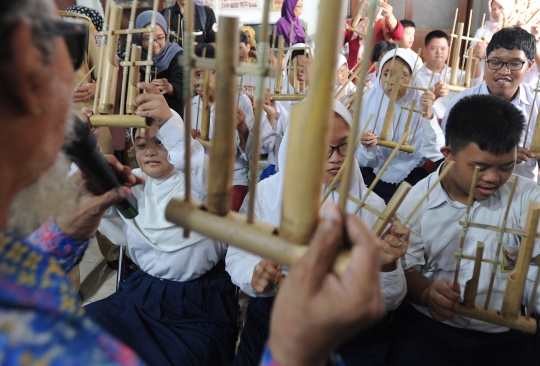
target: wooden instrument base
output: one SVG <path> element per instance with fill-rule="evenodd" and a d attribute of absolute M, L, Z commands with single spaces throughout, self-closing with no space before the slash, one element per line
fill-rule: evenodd
<path fill-rule="evenodd" d="M 515 319 L 507 319 L 501 316 L 500 312 L 493 309 L 484 310 L 483 308 L 477 306 L 470 308 L 460 304 L 455 312 L 460 315 L 465 317 L 469 317 L 502 326 L 518 330 L 526 333 L 535 334 L 537 327 L 536 320 L 532 318 L 527 319 L 525 316 L 519 316 Z"/>

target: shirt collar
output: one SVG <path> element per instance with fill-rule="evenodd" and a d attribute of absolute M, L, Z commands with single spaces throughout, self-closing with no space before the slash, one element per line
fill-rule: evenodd
<path fill-rule="evenodd" d="M 521 104 L 530 105 L 530 103 L 527 99 L 527 94 L 523 86 L 523 84 L 520 84 L 517 91 L 518 95 L 510 102 L 516 106 L 518 106 Z M 487 86 L 487 82 L 485 80 L 481 85 L 480 95 L 481 94 L 490 94 Z"/>

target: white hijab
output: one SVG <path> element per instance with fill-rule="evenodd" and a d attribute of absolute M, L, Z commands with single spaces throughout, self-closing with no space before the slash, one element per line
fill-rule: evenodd
<path fill-rule="evenodd" d="M 405 61 L 409 66 L 411 71 L 415 69 L 415 58 L 412 53 L 403 48 L 399 48 L 387 52 L 380 63 L 379 74 L 376 81 L 363 100 L 360 118 L 360 122 L 361 129 L 371 114 L 373 116 L 367 130 L 373 130 L 378 137 L 381 131 L 390 99 L 384 92 L 381 78 L 384 65 L 392 59 L 395 55 Z M 423 129 L 420 124 L 416 133 L 414 141 L 415 151 L 412 155 L 399 151 L 390 166 L 383 175 L 382 180 L 389 183 L 400 183 L 414 168 L 418 166 L 423 159 L 422 148 Z M 390 138 L 395 141 L 399 141 L 404 134 L 408 111 L 404 110 L 402 114 L 401 105 L 409 106 L 412 100 L 416 100 L 415 110 L 422 109 L 419 103 L 421 92 L 416 90 L 411 89 L 410 92 L 400 99 L 394 104 L 394 118 Z M 419 114 L 415 113 L 410 124 L 411 133 L 410 140 L 418 123 L 423 123 Z M 378 148 L 379 152 L 382 156 L 382 162 L 386 161 L 393 149 L 385 148 Z M 399 120 L 399 127 L 395 136 L 393 132 Z M 360 152 L 365 151 L 365 148 L 360 144 L 358 148 Z M 381 166 L 374 168 L 375 175 L 379 172 Z M 392 169 L 392 165 L 401 167 L 398 169 Z"/>
<path fill-rule="evenodd" d="M 278 160 L 279 172 L 272 176 L 262 181 L 257 188 L 257 198 L 256 205 L 260 220 L 279 226 L 281 219 L 281 214 L 282 200 L 284 185 L 284 175 L 289 136 L 289 130 L 287 130 L 279 152 Z M 367 190 L 355 157 L 353 172 L 349 189 L 349 194 L 357 199 L 361 199 Z M 333 111 L 341 116 L 350 126 L 352 122 L 352 116 L 343 104 L 335 100 L 333 100 Z M 366 201 L 367 204 L 377 209 L 382 211 L 385 206 L 383 200 L 374 193 L 371 193 Z M 368 225 L 372 226 L 378 218 L 366 210 L 362 209 L 359 214 Z M 348 199 L 346 206 L 346 212 L 353 213 L 356 209 L 356 204 Z M 339 193 L 333 191 L 329 196 L 325 203 L 330 201 L 338 203 L 339 199 Z M 350 153 L 354 154 L 354 149 L 350 149 Z"/>

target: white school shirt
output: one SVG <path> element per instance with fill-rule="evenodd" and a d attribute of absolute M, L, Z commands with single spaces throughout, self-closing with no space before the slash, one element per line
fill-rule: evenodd
<path fill-rule="evenodd" d="M 197 242 L 177 250 L 169 251 L 164 251 L 151 246 L 126 223 L 127 219 L 117 213 L 116 208 L 107 212 L 107 217 L 120 217 L 124 222 L 123 229 L 131 258 L 145 272 L 155 277 L 175 281 L 186 281 L 196 279 L 214 267 L 225 256 L 227 247 L 219 241 L 200 236 Z M 159 223 L 165 221 L 164 210 L 169 197 L 163 197 L 163 192 L 159 192 L 159 186 L 166 183 L 167 179 L 175 179 L 183 183 L 184 155 L 184 125 L 178 114 L 171 110 L 174 116 L 160 128 L 156 136 L 163 144 L 169 153 L 168 159 L 177 169 L 172 175 L 165 179 L 159 180 L 146 176 L 139 168 L 132 171 L 139 176 L 144 175 L 146 180 L 145 184 L 132 187 L 132 193 L 139 201 L 139 215 L 151 214 L 145 210 L 144 201 L 150 199 L 163 199 L 159 206 L 162 212 L 153 212 L 147 221 Z M 202 147 L 198 142 L 190 138 L 191 142 L 191 157 L 192 193 L 194 198 L 198 200 L 206 198 L 207 166 L 207 160 Z"/>
<path fill-rule="evenodd" d="M 450 83 L 452 68 L 445 65 L 441 73 L 435 73 L 432 80 L 433 71 L 429 70 L 425 62 L 422 67 L 418 71 L 415 77 L 414 84 L 425 88 L 432 87 L 439 81 L 444 79 L 446 83 Z M 452 99 L 460 93 L 450 91 L 445 97 L 439 98 L 435 101 L 432 109 L 438 119 L 442 119 L 449 104 Z M 464 85 L 465 72 L 461 70 L 458 70 L 458 85 Z M 470 79 L 473 86 L 480 84 L 483 80 L 482 75 L 480 75 L 474 79 Z"/>
<path fill-rule="evenodd" d="M 433 282 L 438 280 L 453 281 L 456 267 L 456 258 L 452 254 L 458 251 L 462 228 L 458 222 L 464 218 L 467 205 L 452 201 L 439 183 L 425 201 L 409 223 L 410 232 L 409 247 L 402 261 L 405 270 L 412 268 L 417 270 Z M 514 176 L 487 200 L 474 202 L 470 214 L 470 222 L 500 226 L 506 209 L 512 183 L 516 176 Z M 509 272 L 520 248 L 520 239 L 515 235 L 505 234 L 499 258 L 502 264 L 497 270 L 489 308 L 500 310 Z M 507 228 L 524 229 L 530 200 L 540 201 L 540 188 L 534 181 L 520 177 L 514 195 L 507 222 Z M 463 252 L 464 255 L 475 256 L 478 241 L 485 243 L 484 258 L 494 258 L 496 250 L 498 232 L 469 227 L 466 235 Z M 403 221 L 438 177 L 440 169 L 414 185 L 397 212 L 397 217 Z M 455 327 L 493 333 L 507 331 L 508 328 L 461 316 L 457 319 L 444 321 L 444 323 Z M 483 307 L 486 299 L 493 266 L 483 262 L 475 305 Z M 463 299 L 466 282 L 471 279 L 474 266 L 473 261 L 463 259 L 460 266 L 459 283 Z M 523 302 L 527 305 L 538 267 L 531 264 Z M 413 304 L 417 310 L 430 317 L 428 308 Z M 537 240 L 533 251 L 532 258 L 540 254 L 540 246 Z M 540 310 L 540 292 L 535 301 L 535 308 Z"/>
<path fill-rule="evenodd" d="M 511 102 L 511 103 L 524 113 L 526 124 L 527 122 L 533 106 L 534 94 L 534 88 L 527 84 L 522 83 L 519 87 L 517 95 Z M 484 80 L 482 83 L 474 87 L 466 89 L 457 96 L 449 103 L 441 125 L 443 132 L 445 129 L 447 120 L 450 109 L 461 99 L 466 96 L 472 95 L 483 94 L 488 95 L 489 93 L 486 82 Z M 537 181 L 538 169 L 538 163 L 536 159 L 532 158 L 528 162 L 524 162 L 517 164 L 514 170 L 514 173 Z M 534 130 L 535 122 L 537 118 L 540 103 L 538 98 L 535 104 L 525 146 L 530 147 Z M 523 140 L 525 136 L 525 128 L 519 143 L 519 146 L 523 146 Z"/>
<path fill-rule="evenodd" d="M 252 133 L 254 121 L 254 114 L 250 99 L 245 95 L 240 95 L 238 102 L 238 107 L 246 114 L 246 123 L 250 132 L 246 143 L 245 152 L 240 147 L 240 139 L 236 130 L 235 129 L 236 145 L 235 149 L 236 153 L 236 157 L 234 165 L 233 181 L 233 185 L 240 185 L 247 186 L 248 182 L 247 173 L 249 169 L 249 164 L 252 140 Z M 200 130 L 202 118 L 203 105 L 202 104 L 202 99 L 198 95 L 191 99 L 191 126 L 195 129 L 197 125 Z M 211 141 L 214 135 L 215 117 L 215 103 L 213 103 L 210 108 L 210 124 L 209 137 Z M 210 152 L 205 148 L 207 156 Z"/>
<path fill-rule="evenodd" d="M 245 293 L 251 297 L 273 297 L 277 292 L 276 288 L 266 293 L 262 294 L 255 291 L 251 285 L 251 281 L 255 266 L 264 258 L 231 245 L 229 246 L 226 258 L 226 270 L 230 274 L 232 282 L 237 286 Z M 386 311 L 395 310 L 401 303 L 406 293 L 406 285 L 404 272 L 401 263 L 401 258 L 396 261 L 397 266 L 396 270 L 389 272 L 379 272 L 380 284 L 386 307 Z M 257 200 L 254 206 L 254 215 L 256 219 L 278 225 L 278 223 L 273 223 L 270 214 L 264 210 L 261 204 L 262 200 L 277 200 L 277 197 L 268 194 L 268 191 L 274 192 L 268 186 L 273 183 L 269 178 L 264 180 L 257 185 Z M 367 204 L 382 212 L 385 206 L 383 201 L 372 192 L 366 201 Z M 377 217 L 366 210 L 361 210 L 361 217 L 368 226 L 373 226 L 377 219 Z M 240 211 L 242 213 L 246 213 L 249 200 L 249 194 L 245 199 Z M 285 275 L 289 272 L 284 266 L 283 271 Z"/>

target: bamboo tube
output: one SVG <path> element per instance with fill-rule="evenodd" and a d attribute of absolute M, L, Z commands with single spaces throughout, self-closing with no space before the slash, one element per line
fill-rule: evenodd
<path fill-rule="evenodd" d="M 470 9 L 469 21 L 467 27 L 467 31 L 466 36 L 462 37 L 462 40 L 465 40 L 465 45 L 464 50 L 468 50 L 469 49 L 468 44 L 469 46 L 470 35 L 471 25 L 472 23 L 473 9 Z M 466 55 L 464 55 L 464 56 L 461 63 L 461 69 L 465 69 L 465 61 Z M 459 85 L 463 85 L 463 80 L 459 80 Z M 469 51 L 465 51 L 466 54 Z"/>
<path fill-rule="evenodd" d="M 497 246 L 494 259 L 493 258 L 494 263 L 492 268 L 492 272 L 489 285 L 485 303 L 484 308 L 486 310 L 488 309 L 492 293 L 495 277 L 498 268 L 499 262 L 499 257 L 505 232 L 506 232 L 507 219 L 519 178 L 515 174 L 513 183 L 510 192 L 508 202 L 498 235 Z"/>
<path fill-rule="evenodd" d="M 206 69 L 203 72 L 203 92 L 201 97 L 200 95 L 199 100 L 200 100 L 202 96 L 202 107 L 201 128 L 200 138 L 205 141 L 209 141 L 210 123 L 211 111 L 211 107 L 209 103 L 209 82 L 210 70 Z"/>
<path fill-rule="evenodd" d="M 276 94 L 280 94 L 281 92 L 283 81 L 283 66 L 282 61 L 283 63 L 283 58 L 285 42 L 284 38 L 280 35 L 278 38 L 278 45 L 277 68 L 277 72 L 274 90 L 275 95 Z"/>
<path fill-rule="evenodd" d="M 183 65 L 183 73 L 184 77 L 183 86 L 183 96 L 185 105 L 184 112 L 184 119 L 186 142 L 188 141 L 187 136 L 191 136 L 191 108 L 192 86 L 193 77 L 192 68 L 194 56 L 193 45 L 194 7 L 192 1 L 186 1 L 184 9 L 185 13 L 185 25 L 188 31 L 183 35 L 180 20 L 180 15 L 178 15 L 178 35 L 182 37 L 182 44 L 184 51 L 183 60 L 185 61 Z M 185 168 L 184 172 L 185 178 L 185 194 L 184 199 L 187 204 L 191 199 L 191 143 L 185 143 L 184 158 L 184 162 Z M 189 236 L 189 230 L 184 230 L 184 237 Z"/>
<path fill-rule="evenodd" d="M 150 84 L 151 68 L 152 63 L 153 47 L 155 34 L 156 20 L 156 16 L 158 9 L 158 1 L 154 1 L 151 21 L 149 31 L 150 29 L 149 36 L 149 40 L 147 54 L 147 60 L 148 64 L 145 70 L 145 82 Z"/>
<path fill-rule="evenodd" d="M 298 58 L 294 58 L 293 61 L 293 84 L 294 94 L 299 94 L 299 87 L 297 78 L 298 66 L 297 64 Z"/>
<path fill-rule="evenodd" d="M 94 98 L 94 102 L 92 110 L 95 112 L 98 110 L 98 105 L 100 97 L 100 93 L 102 82 L 102 73 L 103 69 L 104 55 L 105 51 L 102 49 L 100 53 L 99 58 L 97 73 L 96 88 L 96 93 Z M 101 32 L 102 36 L 102 45 L 107 45 L 108 32 L 108 25 L 110 14 L 110 0 L 106 0 L 103 27 L 103 32 Z"/>
<path fill-rule="evenodd" d="M 528 25 L 537 15 L 540 11 L 540 8 L 539 10 L 535 10 L 537 11 L 529 18 L 530 19 L 526 21 L 524 25 Z"/>
<path fill-rule="evenodd" d="M 276 101 L 302 101 L 307 98 L 307 94 L 272 94 L 272 99 Z"/>
<path fill-rule="evenodd" d="M 358 3 L 358 4 L 352 23 L 351 21 L 351 26 L 354 28 L 356 28 L 360 22 L 362 17 L 362 12 L 364 5 L 365 7 L 366 0 L 363 0 Z"/>
<path fill-rule="evenodd" d="M 382 106 L 383 100 L 384 102 L 384 93 L 380 101 L 377 114 L 375 118 L 375 121 L 373 131 L 375 131 L 378 123 L 378 117 L 379 117 Z M 395 51 L 394 54 L 392 58 L 390 66 L 390 70 L 392 70 L 396 57 L 397 53 Z M 387 88 L 388 84 L 388 78 L 386 78 L 383 88 L 383 90 Z"/>
<path fill-rule="evenodd" d="M 515 268 L 508 276 L 502 305 L 501 314 L 505 319 L 517 319 L 520 311 L 528 269 L 531 259 L 532 253 L 535 243 L 535 238 L 540 216 L 540 203 L 534 201 L 530 201 L 529 208 L 525 228 L 528 234 L 522 242 L 518 257 L 516 263 Z"/>
<path fill-rule="evenodd" d="M 473 203 L 474 197 L 474 191 L 475 191 L 478 178 L 478 175 L 480 168 L 476 165 L 473 176 L 469 193 L 466 212 L 463 220 L 461 237 L 459 246 L 455 272 L 454 281 L 453 291 L 457 292 L 459 274 L 461 258 L 463 254 L 463 249 L 469 221 L 469 216 L 471 208 Z"/>
<path fill-rule="evenodd" d="M 475 301 L 478 289 L 479 280 L 482 260 L 483 256 L 484 248 L 484 243 L 478 242 L 472 278 L 466 282 L 464 293 L 464 300 L 463 302 L 465 307 L 472 308 L 475 306 Z"/>
<path fill-rule="evenodd" d="M 341 184 L 344 194 L 340 195 L 339 204 L 342 213 L 345 213 L 345 209 L 347 198 L 347 191 L 348 193 L 353 173 L 352 174 L 353 168 L 354 160 L 352 159 L 347 159 L 341 169 L 345 170 L 343 174 L 344 176 L 343 180 Z M 362 107 L 362 103 L 363 95 L 361 91 L 355 103 L 355 110 L 350 132 L 348 139 L 348 143 L 352 146 L 356 147 L 357 143 L 355 144 L 356 140 L 358 137 L 360 118 L 360 110 Z M 365 45 L 366 49 L 371 49 L 372 47 L 374 35 L 374 27 L 369 29 Z M 360 74 L 360 79 L 365 80 L 368 68 L 368 62 L 362 62 Z M 370 6 L 369 17 L 373 17 L 375 9 L 375 2 L 371 1 Z M 369 118 L 366 122 L 366 126 L 369 124 Z M 357 94 L 359 89 L 358 87 Z"/>
<path fill-rule="evenodd" d="M 457 38 L 454 46 L 452 58 L 452 69 L 450 78 L 450 82 L 449 84 L 453 85 L 457 85 L 457 79 L 459 67 L 460 54 L 461 50 L 461 44 L 463 35 L 463 31 L 464 23 L 458 23 L 457 30 Z"/>
<path fill-rule="evenodd" d="M 313 60 L 313 74 L 318 76 L 312 80 L 311 88 L 316 92 L 310 94 L 305 102 L 292 106 L 291 111 L 290 138 L 288 146 L 287 162 L 284 173 L 285 177 L 280 232 L 283 238 L 294 243 L 307 243 L 311 237 L 318 220 L 318 212 L 327 155 L 330 137 L 330 125 L 332 118 L 333 89 L 335 77 L 335 69 L 327 65 L 335 63 L 335 56 L 339 51 L 340 45 L 338 41 L 340 25 L 342 2 L 323 1 L 320 5 L 316 42 L 319 56 Z"/>
<path fill-rule="evenodd" d="M 346 25 L 346 29 L 358 34 L 362 36 L 364 36 L 367 34 L 364 31 L 360 30 L 349 25 Z"/>
<path fill-rule="evenodd" d="M 537 119 L 535 125 L 531 143 L 529 150 L 536 155 L 540 153 L 540 114 L 538 114 Z M 528 120 L 527 127 L 525 131 L 525 134 L 523 142 L 523 147 L 526 147 L 531 122 L 533 113 L 535 109 L 538 93 L 540 89 L 540 76 L 539 76 L 535 90 L 533 101 L 533 103 L 530 114 Z"/>
<path fill-rule="evenodd" d="M 439 175 L 439 176 L 424 195 L 417 203 L 417 204 L 409 214 L 403 223 L 403 226 L 406 226 L 410 221 L 414 215 L 416 213 L 423 203 L 431 193 L 438 185 L 444 178 L 453 167 L 455 163 L 456 162 L 452 161 L 451 162 L 447 164 L 445 162 L 445 166 L 444 168 Z"/>
<path fill-rule="evenodd" d="M 139 88 L 136 86 L 140 79 L 140 66 L 133 65 L 129 67 L 129 81 L 127 87 L 126 112 L 128 114 L 134 114 L 136 110 L 135 100 L 139 93 Z M 132 44 L 131 58 L 134 62 L 140 60 L 142 49 L 141 47 L 136 45 L 137 44 Z"/>
<path fill-rule="evenodd" d="M 260 150 L 260 144 L 261 122 L 263 111 L 263 106 L 265 95 L 264 80 L 267 74 L 269 68 L 266 62 L 268 58 L 268 53 L 269 45 L 267 41 L 269 11 L 270 7 L 270 0 L 265 0 L 263 11 L 263 22 L 261 29 L 258 45 L 259 56 L 257 62 L 259 69 L 259 76 L 257 79 L 257 84 L 255 90 L 255 119 L 252 136 L 252 146 L 250 168 L 250 173 L 249 190 L 251 197 L 256 197 L 256 186 L 258 179 L 258 173 Z M 255 199 L 248 200 L 248 208 L 247 223 L 254 223 L 254 207 Z"/>
<path fill-rule="evenodd" d="M 127 127 L 142 128 L 146 128 L 152 125 L 153 121 L 152 119 L 148 119 L 137 115 L 94 115 L 90 117 L 90 124 L 95 127 Z"/>
<path fill-rule="evenodd" d="M 206 236 L 210 237 L 223 242 L 231 243 L 240 248 L 272 260 L 284 265 L 292 266 L 307 252 L 307 246 L 292 244 L 284 239 L 281 235 L 277 235 L 278 230 L 268 224 L 256 221 L 250 225 L 246 225 L 244 217 L 238 213 L 230 212 L 225 216 L 210 216 L 201 204 L 195 205 L 186 203 L 183 199 L 173 198 L 168 205 L 165 213 L 166 219 L 183 227 L 198 232 L 204 232 Z M 350 261 L 350 253 L 344 251 L 338 255 L 333 267 L 334 273 L 342 276 Z"/>
<path fill-rule="evenodd" d="M 118 68 L 116 65 L 116 49 L 118 41 L 118 35 L 114 35 L 114 31 L 120 27 L 122 12 L 122 8 L 115 4 L 111 4 L 110 13 L 109 34 L 107 38 L 107 43 L 102 51 L 104 54 L 103 64 L 101 65 L 102 69 L 102 81 L 97 110 L 98 114 L 113 114 L 115 100 Z"/>
<path fill-rule="evenodd" d="M 76 84 L 76 88 L 80 87 L 83 84 L 87 77 L 89 77 L 94 70 L 95 68 L 95 64 L 85 75 L 80 81 L 80 82 Z"/>
<path fill-rule="evenodd" d="M 397 210 L 405 198 L 407 194 L 411 188 L 411 186 L 407 181 L 403 181 L 398 188 L 387 205 L 383 213 L 384 218 L 379 218 L 370 230 L 378 237 L 380 237 L 387 226 L 389 224 L 393 221 L 393 218 Z"/>
<path fill-rule="evenodd" d="M 399 66 L 397 71 L 395 75 L 394 84 L 388 105 L 384 121 L 381 130 L 379 138 L 381 140 L 389 140 L 390 133 L 395 113 L 394 107 L 400 87 L 399 86 L 399 81 L 401 77 L 403 70 L 403 66 Z"/>
<path fill-rule="evenodd" d="M 290 33 L 289 46 L 292 47 L 293 45 L 293 35 L 294 29 L 293 22 L 291 19 L 290 26 Z"/>
<path fill-rule="evenodd" d="M 124 64 L 123 70 L 122 81 L 120 108 L 119 113 L 123 116 L 126 106 L 126 98 L 127 94 L 126 91 L 128 88 L 128 74 L 130 67 L 128 66 L 130 62 L 131 58 L 132 46 L 131 48 L 133 35 L 131 31 L 133 30 L 134 26 L 135 18 L 137 7 L 138 0 L 133 0 L 130 15 L 130 19 L 128 25 L 128 29 L 126 43 L 126 48 Z M 137 59 L 140 60 L 140 57 Z"/>
<path fill-rule="evenodd" d="M 219 21 L 220 27 L 218 38 L 216 54 L 216 77 L 217 81 L 216 94 L 220 96 L 220 103 L 216 103 L 214 135 L 213 144 L 210 153 L 210 161 L 208 181 L 208 208 L 211 213 L 223 216 L 230 212 L 232 199 L 232 181 L 235 157 L 235 150 L 230 147 L 235 146 L 236 112 L 235 96 L 237 89 L 237 79 L 233 71 L 238 62 L 238 44 L 239 40 L 238 25 L 238 19 L 221 16 Z"/>
<path fill-rule="evenodd" d="M 469 48 L 467 54 L 468 52 L 468 58 L 466 63 L 465 76 L 463 84 L 465 88 L 469 88 L 471 83 L 471 71 L 473 60 L 473 49 Z"/>
<path fill-rule="evenodd" d="M 413 99 L 410 104 L 409 111 L 407 119 L 405 129 L 404 129 L 410 136 L 410 126 L 412 119 L 413 114 L 415 110 L 414 108 L 415 106 L 416 100 Z M 394 137 L 397 132 L 398 131 L 394 132 Z M 411 144 L 412 146 L 412 143 Z"/>
<path fill-rule="evenodd" d="M 449 53 L 452 49 L 453 43 L 453 37 L 452 37 L 455 31 L 458 17 L 458 14 L 459 8 L 456 8 L 456 10 L 453 25 L 450 40 L 449 49 Z M 447 65 L 445 66 L 449 67 L 450 57 L 450 52 L 447 59 Z M 445 76 L 445 80 L 446 82 L 446 78 Z"/>

